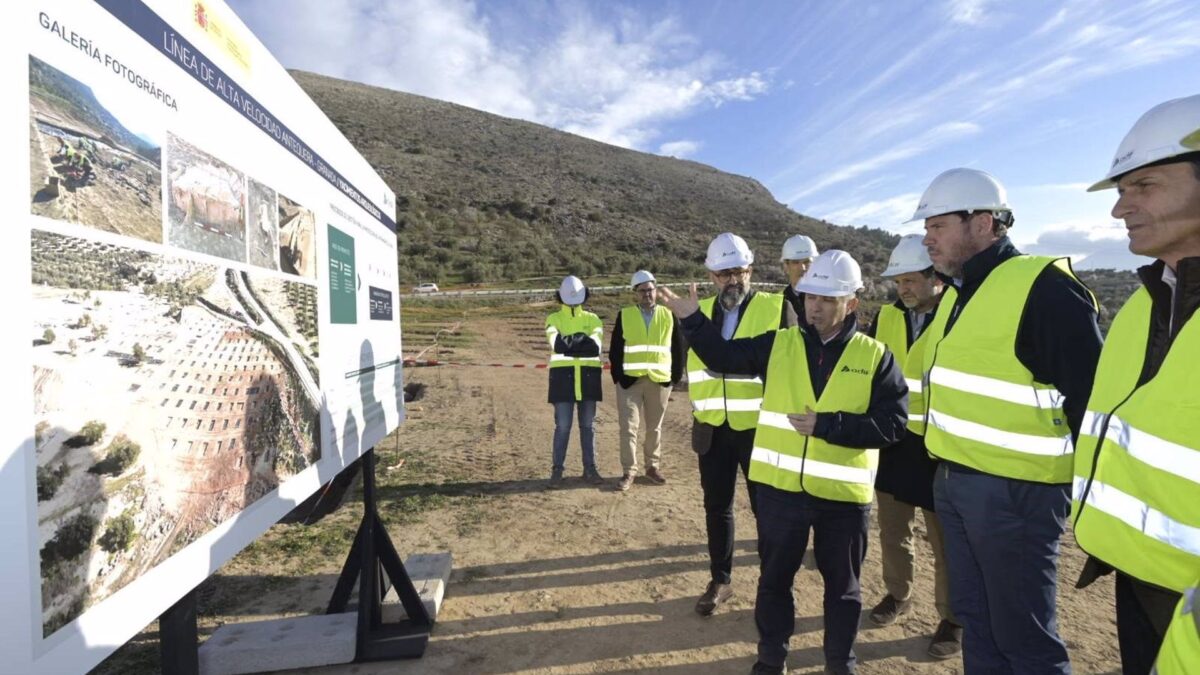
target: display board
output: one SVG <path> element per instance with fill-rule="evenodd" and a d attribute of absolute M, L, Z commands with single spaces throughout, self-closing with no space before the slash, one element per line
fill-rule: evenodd
<path fill-rule="evenodd" d="M 9 401 L 0 442 L 0 607 L 0 655 L 6 672 L 83 672 L 101 661 L 403 420 L 394 194 L 225 4 L 211 0 L 44 0 L 13 5 L 2 37 L 4 90 L 11 109 L 3 119 L 0 194 L 6 231 L 0 253 L 7 322 L 0 373 Z"/>

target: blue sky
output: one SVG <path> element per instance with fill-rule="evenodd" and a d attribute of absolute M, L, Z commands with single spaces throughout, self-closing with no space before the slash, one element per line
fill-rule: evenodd
<path fill-rule="evenodd" d="M 1072 0 L 1068 2 L 967 0 L 861 2 L 820 0 L 642 2 L 409 0 L 231 0 L 231 6 L 285 66 L 420 94 L 547 125 L 629 148 L 691 159 L 761 181 L 779 200 L 801 213 L 845 225 L 870 225 L 898 232 L 917 231 L 919 224 L 904 225 L 927 182 L 944 169 L 965 165 L 990 171 L 1007 186 L 1017 221 L 1011 236 L 1026 251 L 1073 255 L 1084 267 L 1132 267 L 1143 262 L 1127 252 L 1123 226 L 1109 216 L 1115 193 L 1086 194 L 1085 186 L 1102 177 L 1122 136 L 1142 112 L 1160 101 L 1200 92 L 1200 9 L 1194 0 Z"/>

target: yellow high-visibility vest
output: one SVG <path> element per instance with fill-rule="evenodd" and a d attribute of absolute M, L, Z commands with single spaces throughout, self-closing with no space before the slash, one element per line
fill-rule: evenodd
<path fill-rule="evenodd" d="M 1194 675 L 1200 671 L 1200 587 L 1194 586 L 1184 590 L 1183 596 L 1179 602 L 1160 649 L 1152 675 Z"/>
<path fill-rule="evenodd" d="M 671 342 L 674 322 L 671 311 L 663 305 L 655 305 L 649 328 L 644 320 L 640 307 L 633 305 L 622 308 L 621 315 L 622 329 L 625 343 L 623 354 L 624 363 L 623 368 L 625 374 L 632 377 L 648 377 L 652 382 L 663 383 L 670 381 L 671 371 Z"/>
<path fill-rule="evenodd" d="M 755 428 L 762 401 L 763 383 L 760 377 L 748 375 L 728 375 L 708 369 L 694 350 L 688 349 L 688 365 L 689 395 L 696 421 L 718 427 L 727 421 L 732 429 L 745 430 Z M 782 313 L 783 296 L 779 294 L 758 292 L 750 300 L 734 334 L 733 339 L 752 337 L 778 329 Z M 700 301 L 701 312 L 711 320 L 716 297 L 710 297 Z"/>
<path fill-rule="evenodd" d="M 546 334 L 551 350 L 549 368 L 574 368 L 574 384 L 576 400 L 583 400 L 581 368 L 602 368 L 600 355 L 592 357 L 573 357 L 553 352 L 556 339 L 559 335 L 570 335 L 581 332 L 587 334 L 602 352 L 602 338 L 603 328 L 600 319 L 592 312 L 563 305 L 559 311 L 549 315 L 546 320 Z"/>
<path fill-rule="evenodd" d="M 905 312 L 891 304 L 881 308 L 875 329 L 875 338 L 887 346 L 900 366 L 909 390 L 909 410 L 907 428 L 915 434 L 925 435 L 925 407 L 922 377 L 924 362 L 924 348 L 928 341 L 929 329 L 924 330 L 916 341 L 909 345 L 908 340 L 909 331 L 905 319 Z"/>
<path fill-rule="evenodd" d="M 1149 293 L 1143 288 L 1135 293 L 1116 316 L 1100 356 L 1093 388 L 1081 428 L 1074 470 L 1073 514 L 1075 537 L 1083 550 L 1134 578 L 1181 593 L 1200 573 L 1200 400 L 1196 379 L 1200 371 L 1200 319 L 1194 316 L 1179 331 L 1156 375 L 1142 386 L 1137 385 L 1146 356 L 1152 305 Z"/>
<path fill-rule="evenodd" d="M 875 476 L 878 466 L 878 449 L 864 449 L 841 446 L 813 436 L 801 435 L 790 423 L 787 414 L 803 414 L 807 408 L 817 412 L 842 412 L 862 414 L 868 411 L 873 380 L 885 352 L 884 344 L 857 332 L 847 344 L 819 398 L 814 396 L 803 334 L 798 327 L 777 332 L 768 364 L 766 388 L 756 430 L 748 479 L 791 492 L 806 492 L 821 498 L 857 504 L 869 504 L 873 499 Z"/>
<path fill-rule="evenodd" d="M 928 330 L 923 360 L 923 391 L 927 408 L 925 441 L 931 455 L 996 476 L 1060 485 L 1071 481 L 1073 450 L 1071 432 L 1062 408 L 1063 396 L 1053 385 L 1038 382 L 1016 356 L 1017 333 L 1034 282 L 1049 265 L 1058 265 L 1074 278 L 1066 260 L 1040 256 L 1019 255 L 1003 262 L 990 273 L 961 312 L 949 336 L 945 329 L 956 302 L 957 289 L 948 289 Z"/>

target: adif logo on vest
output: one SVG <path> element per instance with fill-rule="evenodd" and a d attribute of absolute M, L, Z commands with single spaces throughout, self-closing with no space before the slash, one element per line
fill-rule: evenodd
<path fill-rule="evenodd" d="M 868 375 L 869 371 L 865 369 L 859 368 L 852 368 L 848 365 L 844 365 L 840 372 L 848 372 L 863 375 Z"/>

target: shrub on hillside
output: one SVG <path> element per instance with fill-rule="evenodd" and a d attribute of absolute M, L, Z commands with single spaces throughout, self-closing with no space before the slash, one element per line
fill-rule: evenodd
<path fill-rule="evenodd" d="M 99 539 L 100 546 L 109 553 L 116 553 L 128 550 L 136 536 L 136 528 L 133 518 L 126 512 L 108 521 L 104 534 Z"/>
<path fill-rule="evenodd" d="M 110 444 L 106 450 L 106 456 L 89 469 L 90 473 L 118 476 L 134 464 L 140 453 L 140 446 L 124 436 L 118 436 Z"/>
<path fill-rule="evenodd" d="M 90 546 L 98 524 L 96 518 L 87 513 L 80 513 L 65 522 L 58 530 L 50 541 L 41 549 L 40 556 L 43 569 L 52 567 L 61 562 L 75 559 L 87 551 Z"/>
<path fill-rule="evenodd" d="M 38 501 L 47 501 L 53 498 L 53 497 L 69 472 L 69 468 L 65 463 L 61 463 L 57 467 L 41 466 L 37 468 L 37 489 Z"/>

